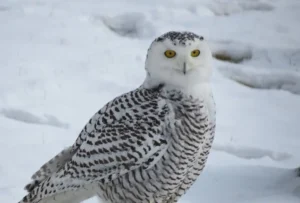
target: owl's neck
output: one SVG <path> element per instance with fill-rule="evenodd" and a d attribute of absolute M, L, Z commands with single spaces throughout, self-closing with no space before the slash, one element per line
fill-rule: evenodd
<path fill-rule="evenodd" d="M 211 90 L 210 81 L 193 83 L 186 81 L 188 82 L 183 82 L 177 81 L 170 83 L 165 83 L 149 76 L 148 74 L 142 86 L 143 87 L 149 89 L 155 88 L 160 85 L 163 84 L 165 89 L 170 90 L 179 90 L 188 95 L 190 95 L 196 98 L 204 99 L 210 95 L 211 94 Z"/>
<path fill-rule="evenodd" d="M 200 100 L 204 100 L 205 103 L 207 107 L 211 122 L 215 120 L 215 103 L 214 101 L 210 82 L 201 82 L 203 83 L 191 84 L 184 86 L 177 86 L 168 84 L 164 84 L 164 88 L 168 90 L 178 90 L 182 91 L 185 95 L 190 95 L 195 98 L 199 98 Z M 147 88 L 153 88 L 157 87 L 160 83 L 161 82 L 156 81 L 149 77 L 147 77 L 142 86 L 142 87 Z"/>
<path fill-rule="evenodd" d="M 207 108 L 209 115 L 209 119 L 211 122 L 215 122 L 216 119 L 215 114 L 216 109 L 215 106 L 215 102 L 213 96 L 211 85 L 211 84 L 207 82 L 208 83 L 200 83 L 191 87 L 189 87 L 182 91 L 189 95 L 193 96 L 194 98 L 198 98 L 202 100 L 204 100 L 204 102 Z"/>
<path fill-rule="evenodd" d="M 188 95 L 190 95 L 195 98 L 200 98 L 198 99 L 203 100 L 208 110 L 209 116 L 211 121 L 214 121 L 215 119 L 215 104 L 212 92 L 211 84 L 208 82 L 204 83 L 201 83 L 190 86 L 178 88 L 185 94 Z M 170 87 L 166 86 L 166 88 L 171 89 L 178 89 L 171 86 Z"/>

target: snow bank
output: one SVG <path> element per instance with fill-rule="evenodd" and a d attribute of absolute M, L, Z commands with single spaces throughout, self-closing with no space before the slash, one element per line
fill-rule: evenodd
<path fill-rule="evenodd" d="M 253 147 L 241 146 L 227 145 L 214 143 L 213 148 L 214 150 L 221 151 L 225 152 L 234 156 L 246 159 L 260 159 L 266 157 L 267 157 L 275 161 L 282 161 L 290 158 L 292 156 L 288 153 L 282 152 L 275 152 L 271 150 L 262 149 Z"/>
<path fill-rule="evenodd" d="M 208 3 L 207 4 L 208 7 L 213 11 L 215 15 L 228 15 L 238 13 L 245 11 L 255 10 L 258 11 L 270 11 L 274 9 L 274 8 L 271 4 L 260 0 L 256 1 L 238 0 L 232 0 L 234 1 L 230 1 L 230 3 L 227 1 L 212 1 Z"/>
<path fill-rule="evenodd" d="M 210 17 L 215 16 L 214 12 L 213 12 L 207 7 L 202 5 L 198 5 L 192 4 L 194 5 L 188 5 L 187 8 L 189 11 L 199 16 L 201 16 Z"/>
<path fill-rule="evenodd" d="M 211 42 L 211 48 L 213 56 L 214 57 L 219 60 L 227 61 L 235 63 L 240 63 L 244 61 L 244 60 L 248 60 L 252 58 L 252 50 L 250 46 L 244 44 L 231 41 L 219 41 L 217 42 Z"/>
<path fill-rule="evenodd" d="M 265 48 L 256 47 L 252 45 L 228 40 L 226 41 L 214 41 L 210 42 L 211 47 L 213 55 L 215 58 L 235 63 L 241 63 L 255 67 L 259 69 L 263 67 L 264 68 L 282 70 L 288 70 L 293 71 L 300 72 L 300 49 L 284 48 L 275 48 L 271 47 Z"/>
<path fill-rule="evenodd" d="M 145 38 L 152 37 L 155 35 L 155 31 L 153 25 L 148 21 L 143 13 L 125 13 L 112 17 L 105 16 L 101 17 L 100 17 L 102 21 L 108 28 L 117 34 L 121 36 L 123 36 L 135 38 Z M 95 19 L 98 19 L 99 17 L 95 17 Z"/>
<path fill-rule="evenodd" d="M 269 69 L 261 69 L 242 66 L 234 66 L 232 63 L 227 65 L 223 65 L 217 68 L 223 75 L 239 83 L 252 88 L 265 89 L 270 89 L 285 90 L 295 94 L 300 94 L 300 74 L 290 71 L 286 71 L 274 70 L 270 71 Z"/>
<path fill-rule="evenodd" d="M 300 49 L 274 48 L 259 48 L 242 43 L 231 41 L 213 41 L 211 44 L 213 56 L 219 60 L 236 64 L 225 63 L 218 68 L 223 75 L 229 78 L 249 87 L 263 89 L 273 89 L 286 90 L 296 94 L 300 94 Z"/>
<path fill-rule="evenodd" d="M 199 179 L 183 197 L 182 203 L 186 201 L 197 203 L 201 202 L 214 203 L 294 203 L 299 202 L 299 198 L 297 195 L 299 183 L 299 179 L 295 178 L 295 174 L 293 170 L 289 170 L 275 167 L 264 167 L 256 165 L 252 166 L 244 166 L 242 165 L 238 166 L 226 164 L 213 167 L 208 163 Z M 212 157 L 221 155 L 216 153 L 217 154 L 212 153 Z M 205 182 L 207 184 L 201 184 L 201 182 Z"/>
<path fill-rule="evenodd" d="M 252 59 L 244 62 L 243 64 L 247 65 L 251 65 L 253 67 L 257 67 L 258 69 L 263 68 L 267 68 L 271 70 L 295 71 L 296 73 L 300 73 L 300 50 L 299 48 L 295 49 L 283 48 L 272 48 L 274 47 L 266 48 L 258 48 L 252 47 Z"/>

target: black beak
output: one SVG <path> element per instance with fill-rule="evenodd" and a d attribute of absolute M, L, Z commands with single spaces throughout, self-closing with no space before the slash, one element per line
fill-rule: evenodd
<path fill-rule="evenodd" d="M 185 76 L 186 73 L 186 63 L 184 61 L 183 66 L 183 72 Z"/>

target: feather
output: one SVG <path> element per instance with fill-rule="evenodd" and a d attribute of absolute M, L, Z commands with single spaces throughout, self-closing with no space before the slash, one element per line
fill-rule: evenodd
<path fill-rule="evenodd" d="M 53 158 L 47 162 L 36 172 L 31 177 L 33 181 L 26 185 L 25 188 L 28 192 L 30 192 L 41 182 L 45 179 L 52 175 L 54 173 L 58 171 L 61 167 L 65 165 L 66 162 L 70 160 L 73 155 L 74 155 L 75 151 L 73 147 L 69 147 L 63 150 Z"/>
<path fill-rule="evenodd" d="M 169 107 L 164 98 L 160 97 L 159 90 L 137 89 L 114 99 L 97 112 L 84 128 L 74 145 L 64 150 L 46 164 L 37 172 L 33 176 L 33 183 L 27 185 L 26 188 L 30 193 L 19 203 L 36 203 L 42 200 L 57 196 L 61 193 L 76 191 L 84 187 L 88 187 L 98 181 L 104 183 L 112 180 L 130 171 L 140 167 L 146 169 L 154 165 L 164 153 L 168 145 L 168 137 L 164 136 L 165 121 L 168 117 L 169 113 Z"/>

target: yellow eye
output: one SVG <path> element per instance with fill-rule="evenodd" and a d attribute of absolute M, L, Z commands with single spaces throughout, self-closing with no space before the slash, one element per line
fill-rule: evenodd
<path fill-rule="evenodd" d="M 164 54 L 167 58 L 171 58 L 175 57 L 176 53 L 175 51 L 171 50 L 166 50 L 164 53 Z"/>
<path fill-rule="evenodd" d="M 191 53 L 191 56 L 194 57 L 198 57 L 200 54 L 200 50 L 196 49 L 197 50 L 193 50 Z"/>

